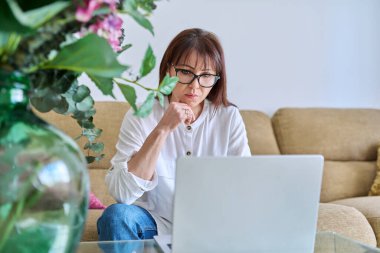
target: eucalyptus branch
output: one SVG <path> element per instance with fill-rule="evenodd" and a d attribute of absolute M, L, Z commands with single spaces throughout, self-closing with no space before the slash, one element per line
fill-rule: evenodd
<path fill-rule="evenodd" d="M 121 77 L 116 77 L 118 78 L 114 78 L 113 80 L 116 84 L 120 85 L 124 85 L 126 84 L 117 81 L 116 79 L 120 79 L 126 82 L 134 84 L 148 91 L 158 91 L 158 89 L 156 88 L 150 88 L 143 85 L 138 82 L 137 80 L 135 81 L 125 78 Z"/>

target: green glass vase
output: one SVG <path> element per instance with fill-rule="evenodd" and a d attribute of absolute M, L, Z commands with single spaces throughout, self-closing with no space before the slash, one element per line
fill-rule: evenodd
<path fill-rule="evenodd" d="M 43 253 L 47 252 L 62 253 L 70 253 L 74 252 L 80 240 L 87 215 L 89 190 L 89 180 L 84 156 L 74 141 L 52 126 L 40 119 L 30 110 L 28 97 L 29 83 L 26 77 L 16 72 L 8 73 L 0 70 L 0 253 Z"/>

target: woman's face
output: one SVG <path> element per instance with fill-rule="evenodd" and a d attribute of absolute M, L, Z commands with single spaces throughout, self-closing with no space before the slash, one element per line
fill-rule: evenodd
<path fill-rule="evenodd" d="M 177 83 L 171 94 L 171 101 L 177 101 L 189 105 L 193 110 L 201 108 L 203 102 L 213 87 L 207 88 L 203 87 L 199 85 L 197 77 L 189 84 Z M 188 71 L 198 75 L 205 74 L 209 74 L 216 75 L 216 72 L 211 61 L 207 61 L 205 62 L 203 58 L 199 57 L 196 52 L 192 52 L 189 56 L 186 62 L 180 62 L 176 65 L 170 67 L 169 74 L 172 76 L 176 76 L 175 68 L 183 70 L 185 71 L 180 71 L 185 74 L 190 74 L 186 72 Z M 206 63 L 206 66 L 203 64 Z"/>

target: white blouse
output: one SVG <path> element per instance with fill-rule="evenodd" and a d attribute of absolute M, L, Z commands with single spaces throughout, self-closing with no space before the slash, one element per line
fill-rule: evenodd
<path fill-rule="evenodd" d="M 112 166 L 106 176 L 106 182 L 110 194 L 120 203 L 133 204 L 143 207 L 152 215 L 156 222 L 159 234 L 171 234 L 174 190 L 175 164 L 177 158 L 184 156 L 250 156 L 251 154 L 248 144 L 246 130 L 241 116 L 238 109 L 233 106 L 215 108 L 210 101 L 205 100 L 202 112 L 196 121 L 189 126 L 181 124 L 172 132 L 168 136 L 158 158 L 155 172 L 152 181 L 143 180 L 129 172 L 127 163 L 131 158 L 141 147 L 148 136 L 158 124 L 169 105 L 168 99 L 166 96 L 164 108 L 156 100 L 151 114 L 145 118 L 140 118 L 133 115 L 133 109 L 127 112 L 122 123 L 118 142 L 116 146 L 117 151 L 111 162 Z"/>

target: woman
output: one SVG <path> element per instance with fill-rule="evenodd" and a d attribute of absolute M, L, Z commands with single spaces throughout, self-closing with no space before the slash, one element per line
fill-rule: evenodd
<path fill-rule="evenodd" d="M 149 239 L 158 233 L 166 234 L 171 232 L 175 166 L 176 158 L 183 156 L 250 156 L 244 124 L 237 108 L 227 100 L 226 91 L 226 73 L 223 50 L 217 37 L 212 33 L 199 29 L 189 29 L 183 31 L 172 40 L 167 49 L 160 64 L 160 83 L 168 72 L 171 76 L 177 76 L 179 80 L 172 92 L 165 100 L 164 108 L 156 101 L 151 114 L 146 118 L 140 118 L 133 116 L 132 109 L 127 113 L 122 124 L 116 153 L 111 162 L 113 166 L 105 178 L 110 194 L 121 204 L 115 204 L 108 207 L 98 221 L 99 240 Z"/>

